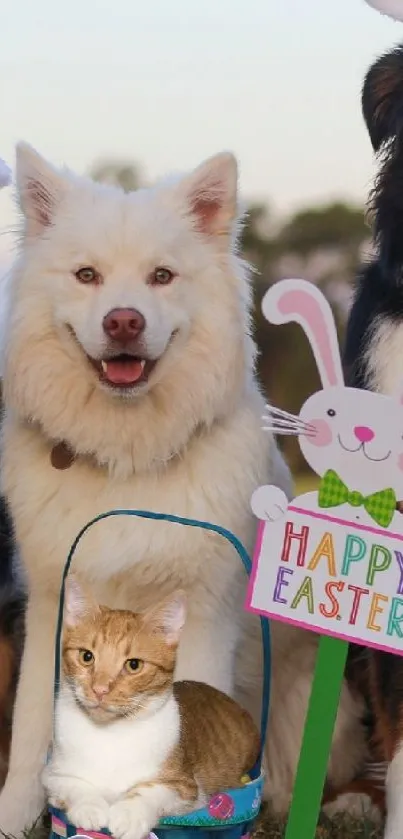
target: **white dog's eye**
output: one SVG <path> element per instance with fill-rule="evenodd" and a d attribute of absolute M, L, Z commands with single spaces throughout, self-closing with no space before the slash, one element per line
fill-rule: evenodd
<path fill-rule="evenodd" d="M 91 266 L 84 266 L 75 272 L 75 276 L 78 281 L 84 284 L 100 284 L 102 281 L 102 277 L 96 269 Z"/>
<path fill-rule="evenodd" d="M 327 411 L 327 415 L 330 417 L 332 417 L 336 416 L 336 411 L 334 409 L 330 409 Z"/>
<path fill-rule="evenodd" d="M 166 285 L 170 283 L 174 278 L 174 273 L 170 269 L 163 267 L 157 267 L 150 276 L 150 280 L 151 284 L 162 285 Z"/>

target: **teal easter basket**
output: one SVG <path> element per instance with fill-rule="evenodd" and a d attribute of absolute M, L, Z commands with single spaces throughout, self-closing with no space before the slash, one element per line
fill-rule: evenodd
<path fill-rule="evenodd" d="M 168 817 L 160 821 L 147 839 L 219 839 L 238 839 L 248 839 L 259 812 L 260 808 L 264 778 L 261 766 L 262 755 L 267 729 L 269 708 L 271 664 L 270 631 L 267 619 L 261 618 L 264 670 L 261 721 L 261 750 L 257 763 L 250 769 L 249 776 L 250 780 L 241 787 L 222 791 L 211 798 L 206 807 L 178 817 Z M 124 510 L 116 509 L 101 514 L 86 524 L 77 536 L 70 550 L 64 567 L 61 586 L 56 633 L 55 654 L 55 672 L 54 691 L 56 700 L 59 691 L 61 663 L 61 644 L 65 583 L 77 546 L 89 528 L 101 521 L 116 516 L 130 516 L 159 521 L 165 521 L 184 526 L 201 528 L 218 534 L 229 541 L 236 550 L 249 577 L 251 570 L 251 560 L 244 546 L 232 532 L 212 523 L 171 515 L 140 510 Z M 111 833 L 106 829 L 95 832 L 69 822 L 64 811 L 50 807 L 51 823 L 50 839 L 69 839 L 80 836 L 96 839 L 103 839 Z"/>

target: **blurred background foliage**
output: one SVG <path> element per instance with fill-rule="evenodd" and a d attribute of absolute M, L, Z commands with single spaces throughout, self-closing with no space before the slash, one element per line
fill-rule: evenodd
<path fill-rule="evenodd" d="M 253 277 L 254 295 L 254 325 L 256 341 L 259 349 L 258 374 L 264 392 L 269 400 L 280 407 L 297 414 L 303 402 L 320 384 L 314 360 L 306 339 L 299 325 L 270 326 L 261 314 L 261 300 L 267 288 L 276 281 L 289 277 L 301 277 L 318 285 L 326 296 L 333 310 L 342 343 L 357 266 L 371 256 L 371 236 L 364 209 L 338 201 L 320 206 L 307 207 L 280 221 L 273 217 L 269 204 L 249 204 L 242 236 L 242 251 L 255 268 Z M 127 161 L 106 160 L 95 163 L 90 174 L 99 181 L 118 184 L 127 192 L 144 184 L 141 167 Z M 286 436 L 279 440 L 294 473 L 300 480 L 309 482 L 309 474 L 296 440 Z"/>

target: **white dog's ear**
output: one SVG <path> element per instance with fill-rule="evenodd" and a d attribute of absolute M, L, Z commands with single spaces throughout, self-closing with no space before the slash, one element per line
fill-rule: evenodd
<path fill-rule="evenodd" d="M 191 173 L 182 179 L 179 186 L 180 192 L 186 203 L 186 208 L 195 221 L 197 229 L 206 235 L 217 236 L 228 235 L 231 231 L 233 223 L 237 215 L 237 192 L 238 170 L 236 159 L 232 153 L 223 152 L 205 161 Z"/>
<path fill-rule="evenodd" d="M 16 181 L 19 204 L 25 219 L 25 233 L 30 239 L 38 236 L 48 227 L 52 224 L 57 209 L 68 188 L 68 180 L 29 145 L 25 143 L 18 143 L 16 150 Z"/>

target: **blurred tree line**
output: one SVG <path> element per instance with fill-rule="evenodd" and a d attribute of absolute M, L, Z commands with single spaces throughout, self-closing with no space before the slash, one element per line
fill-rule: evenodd
<path fill-rule="evenodd" d="M 304 333 L 298 325 L 271 326 L 261 315 L 261 300 L 266 290 L 273 283 L 286 277 L 301 277 L 317 284 L 330 302 L 336 321 L 341 343 L 348 313 L 355 274 L 358 266 L 371 253 L 371 239 L 363 208 L 352 206 L 342 202 L 334 202 L 322 206 L 310 207 L 295 213 L 280 223 L 272 217 L 268 206 L 254 203 L 249 206 L 242 235 L 242 247 L 244 255 L 256 269 L 253 276 L 254 294 L 254 325 L 256 341 L 259 349 L 258 374 L 264 392 L 272 403 L 293 413 L 298 413 L 303 402 L 320 384 L 314 360 Z M 94 178 L 103 182 L 119 184 L 126 192 L 135 189 L 144 183 L 141 171 L 130 162 L 116 162 L 112 160 L 102 162 L 94 166 L 91 173 Z M 295 439 L 286 436 L 279 441 L 295 474 L 307 469 Z"/>

